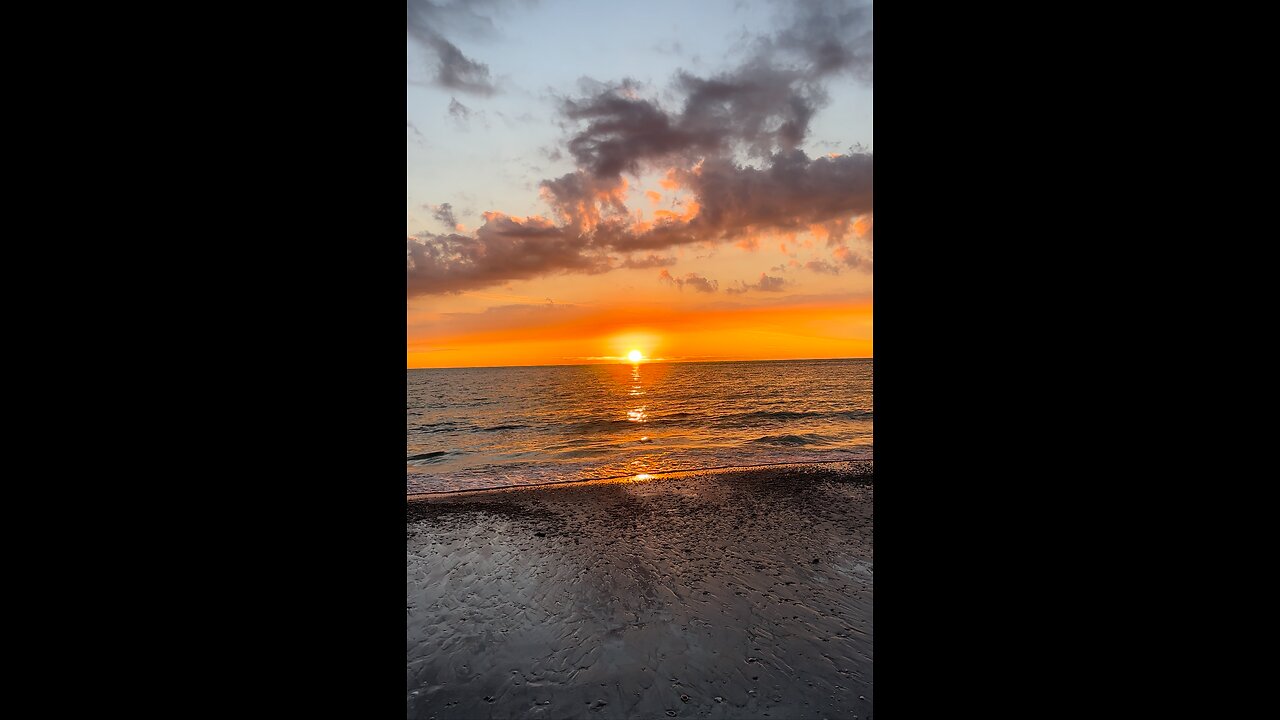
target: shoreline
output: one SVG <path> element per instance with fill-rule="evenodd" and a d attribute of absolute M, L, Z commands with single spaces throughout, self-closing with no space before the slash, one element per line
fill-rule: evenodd
<path fill-rule="evenodd" d="M 651 482 L 690 476 L 756 471 L 770 469 L 804 468 L 814 466 L 830 466 L 838 470 L 840 465 L 853 466 L 848 471 L 859 476 L 870 476 L 873 471 L 873 459 L 860 459 L 848 459 L 795 462 L 761 463 L 749 465 L 729 465 L 689 469 L 618 475 L 598 478 L 559 480 L 545 482 L 455 490 L 447 490 L 406 494 L 407 501 L 411 502 L 469 494 L 478 494 L 560 486 Z"/>
<path fill-rule="evenodd" d="M 872 712 L 873 460 L 694 471 L 407 496 L 407 716 L 429 718 L 692 717 L 771 717 L 868 716 Z"/>

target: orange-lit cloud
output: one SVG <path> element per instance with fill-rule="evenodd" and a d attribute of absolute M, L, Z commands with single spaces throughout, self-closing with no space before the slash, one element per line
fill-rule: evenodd
<path fill-rule="evenodd" d="M 855 233 L 860 237 L 867 237 L 872 231 L 873 219 L 871 215 L 858 216 L 854 222 L 853 228 Z"/>
<path fill-rule="evenodd" d="M 762 68 L 749 64 L 741 67 L 743 85 L 679 74 L 677 85 L 686 97 L 682 112 L 672 112 L 636 92 L 636 84 L 626 81 L 581 99 L 563 101 L 562 111 L 567 119 L 585 124 L 567 143 L 578 169 L 540 183 L 540 194 L 556 221 L 551 225 L 539 217 L 521 218 L 494 211 L 484 213 L 486 222 L 472 234 L 422 232 L 408 239 L 407 285 L 410 295 L 439 294 L 557 273 L 601 273 L 619 267 L 610 261 L 611 254 L 661 250 L 692 244 L 736 243 L 742 249 L 756 251 L 761 237 L 782 236 L 794 240 L 795 233 L 807 229 L 833 247 L 843 244 L 855 219 L 869 217 L 873 209 L 873 159 L 869 153 L 855 152 L 811 158 L 798 147 L 821 95 L 809 96 L 798 75 L 770 72 L 755 78 Z M 622 173 L 639 174 L 643 168 L 664 168 L 659 186 L 683 194 L 682 210 L 657 209 L 651 222 L 626 207 L 630 181 Z M 759 167 L 740 164 L 732 152 L 738 146 L 763 159 Z M 663 197 L 654 190 L 644 194 L 655 205 Z M 831 71 L 814 66 L 818 77 Z M 527 232 L 537 220 L 537 234 Z"/>
<path fill-rule="evenodd" d="M 659 220 L 672 220 L 684 223 L 688 222 L 698 215 L 700 208 L 699 204 L 695 201 L 690 200 L 685 203 L 685 210 L 680 213 L 664 210 L 658 210 L 654 212 L 655 218 Z"/>

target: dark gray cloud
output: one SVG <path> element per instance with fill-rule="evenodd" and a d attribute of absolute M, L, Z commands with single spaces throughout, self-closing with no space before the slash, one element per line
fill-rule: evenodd
<path fill-rule="evenodd" d="M 407 238 L 407 290 L 409 295 L 449 293 L 559 272 L 600 273 L 613 268 L 607 256 L 592 251 L 585 239 L 573 236 L 551 222 L 535 218 L 521 219 L 487 213 L 485 223 L 473 237 L 453 233 L 438 235 L 427 233 Z"/>
<path fill-rule="evenodd" d="M 563 100 L 562 111 L 566 118 L 587 123 L 569 142 L 569 149 L 580 166 L 604 177 L 626 171 L 637 172 L 643 161 L 679 155 L 722 153 L 737 148 L 759 158 L 797 148 L 807 135 L 812 117 L 828 100 L 823 81 L 844 71 L 861 81 L 871 82 L 871 4 L 846 0 L 809 0 L 783 6 L 790 19 L 773 37 L 759 39 L 750 58 L 733 70 L 704 78 L 685 71 L 678 72 L 674 89 L 684 97 L 683 107 L 677 112 L 666 111 L 654 101 L 638 97 L 639 84 L 628 78 L 614 85 L 580 82 L 589 97 Z"/>
<path fill-rule="evenodd" d="M 778 32 L 774 39 L 775 47 L 795 54 L 807 62 L 807 72 L 816 75 L 844 73 L 867 83 L 872 83 L 873 67 L 873 11 L 871 2 L 853 2 L 846 0 L 803 0 L 787 2 L 783 7 L 785 12 L 794 12 L 788 25 Z"/>
<path fill-rule="evenodd" d="M 530 217 L 519 245 L 511 243 L 513 218 L 493 212 L 474 237 L 425 235 L 410 239 L 410 293 L 446 292 L 554 272 L 602 272 L 615 267 L 636 267 L 634 258 L 614 266 L 609 253 L 648 253 L 694 243 L 754 242 L 760 234 L 777 231 L 799 232 L 821 225 L 837 262 L 849 267 L 870 267 L 868 260 L 848 247 L 852 218 L 873 213 L 873 155 L 858 148 L 843 154 L 811 158 L 802 150 L 812 118 L 827 103 L 826 83 L 837 76 L 870 82 L 872 57 L 870 5 L 855 1 L 807 0 L 794 4 L 791 19 L 771 36 L 757 39 L 745 61 L 730 71 L 704 78 L 681 70 L 671 86 L 679 100 L 675 109 L 641 95 L 644 88 L 632 79 L 609 85 L 584 78 L 579 82 L 581 97 L 561 99 L 560 109 L 570 133 L 565 147 L 578 169 L 538 184 L 556 222 Z M 626 206 L 627 173 L 637 174 L 650 169 L 668 170 L 667 177 L 690 196 L 686 211 L 656 213 L 653 222 L 639 222 Z M 764 275 L 727 292 L 778 292 L 783 281 Z M 672 283 L 714 293 L 718 286 L 700 276 L 668 277 Z M 464 121 L 471 112 L 454 99 L 449 112 Z M 510 256 L 516 248 L 531 255 L 524 263 Z M 447 270 L 457 267 L 457 277 L 446 277 Z M 827 262 L 818 272 L 837 267 Z"/>
<path fill-rule="evenodd" d="M 825 260 L 815 260 L 805 263 L 805 267 L 812 271 L 825 274 L 838 275 L 840 271 L 838 266 Z"/>
<path fill-rule="evenodd" d="M 496 31 L 491 19 L 481 11 L 494 9 L 500 3 L 490 0 L 456 0 L 441 2 L 430 0 L 407 0 L 407 33 L 432 55 L 434 82 L 444 87 L 480 95 L 492 95 L 496 90 L 488 65 L 469 58 L 451 41 L 445 37 L 446 33 L 456 32 L 475 37 L 492 36 Z"/>
<path fill-rule="evenodd" d="M 674 265 L 677 261 L 676 257 L 672 256 L 663 257 L 655 254 L 651 254 L 642 258 L 637 258 L 629 257 L 616 267 L 632 269 L 646 269 Z"/>
<path fill-rule="evenodd" d="M 591 98 L 563 101 L 561 111 L 568 119 L 586 121 L 586 127 L 569 140 L 568 149 L 580 167 L 586 168 L 599 177 L 615 177 L 624 171 L 639 173 L 641 161 L 694 150 L 715 151 L 722 138 L 721 133 L 712 131 L 697 133 L 680 126 L 679 118 L 674 118 L 658 106 L 654 101 L 626 96 L 631 86 L 625 81 L 618 86 L 609 88 Z"/>
<path fill-rule="evenodd" d="M 693 273 L 688 273 L 682 278 L 673 277 L 665 268 L 658 275 L 659 280 L 677 287 L 682 291 L 686 285 L 699 292 L 712 293 L 718 291 L 718 281 L 712 280 Z"/>
<path fill-rule="evenodd" d="M 450 203 L 443 203 L 436 206 L 429 206 L 432 211 L 433 217 L 445 225 L 451 230 L 456 229 L 457 221 Z"/>
<path fill-rule="evenodd" d="M 758 281 L 753 283 L 747 283 L 743 281 L 738 281 L 738 287 L 734 288 L 727 288 L 726 292 L 732 294 L 742 294 L 750 291 L 773 292 L 780 292 L 784 289 L 786 282 L 782 277 L 772 277 L 762 273 Z"/>
<path fill-rule="evenodd" d="M 592 247 L 625 252 L 662 249 L 696 242 L 733 240 L 751 233 L 770 230 L 802 230 L 816 224 L 873 211 L 873 158 L 868 154 L 810 159 L 801 149 L 771 156 L 763 167 L 740 166 L 727 159 L 706 160 L 695 170 L 677 169 L 671 176 L 692 192 L 700 209 L 691 219 L 660 219 L 641 229 L 632 222 L 624 201 L 621 177 L 602 177 L 580 170 L 542 183 L 543 194 L 567 229 L 587 235 Z"/>
<path fill-rule="evenodd" d="M 691 231 L 732 239 L 751 228 L 795 230 L 833 219 L 871 212 L 873 208 L 873 158 L 869 153 L 810 159 L 801 149 L 773 155 L 761 169 L 738 165 L 726 159 L 706 160 L 698 171 L 677 171 L 677 177 L 695 193 L 701 212 L 689 223 Z"/>
<path fill-rule="evenodd" d="M 484 95 L 492 94 L 495 90 L 490 79 L 489 65 L 470 60 L 454 45 L 440 37 L 435 44 L 440 60 L 437 81 L 442 85 L 449 88 Z"/>

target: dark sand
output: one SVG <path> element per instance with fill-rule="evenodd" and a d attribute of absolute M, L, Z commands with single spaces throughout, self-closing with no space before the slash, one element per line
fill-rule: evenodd
<path fill-rule="evenodd" d="M 601 482 L 408 499 L 407 706 L 409 718 L 870 718 L 872 713 L 872 465 L 868 462 L 675 475 L 638 483 Z"/>

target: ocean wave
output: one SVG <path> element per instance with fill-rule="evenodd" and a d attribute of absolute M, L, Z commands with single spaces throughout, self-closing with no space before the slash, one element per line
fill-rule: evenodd
<path fill-rule="evenodd" d="M 584 433 L 594 433 L 607 432 L 630 427 L 635 428 L 638 424 L 629 420 L 590 420 L 571 424 L 568 428 L 571 432 Z"/>
<path fill-rule="evenodd" d="M 407 477 L 412 489 L 495 487 L 620 475 L 787 462 L 825 462 L 871 455 L 873 426 L 870 361 L 690 364 L 642 366 L 635 372 L 592 366 L 572 366 L 537 369 L 454 369 L 411 372 L 407 403 Z"/>
<path fill-rule="evenodd" d="M 408 429 L 410 433 L 427 434 L 442 432 L 448 432 L 463 429 L 463 425 L 453 421 L 447 420 L 434 423 L 424 423 Z"/>
<path fill-rule="evenodd" d="M 434 451 L 407 456 L 406 460 L 409 461 L 433 460 L 438 459 L 446 455 L 450 454 L 450 451 Z"/>
<path fill-rule="evenodd" d="M 815 433 L 798 434 L 766 435 L 746 442 L 751 443 L 782 446 L 796 446 L 827 445 L 838 441 L 838 438 L 834 438 Z"/>
<path fill-rule="evenodd" d="M 529 426 L 522 424 L 503 424 L 490 427 L 480 428 L 479 431 L 484 432 L 494 432 L 506 430 L 521 429 Z"/>
<path fill-rule="evenodd" d="M 820 411 L 758 410 L 749 412 L 714 416 L 699 415 L 686 412 L 652 416 L 651 420 L 655 422 L 678 425 L 701 424 L 705 422 L 734 427 L 748 427 L 763 423 L 783 421 L 822 420 L 854 420 L 873 419 L 873 410 Z"/>

